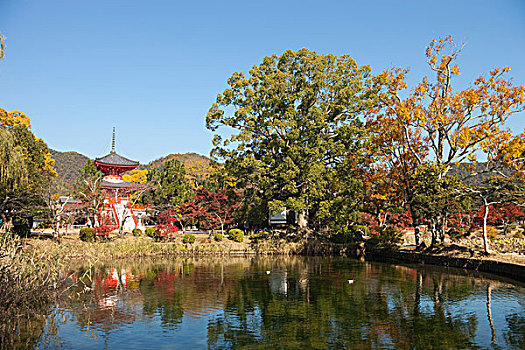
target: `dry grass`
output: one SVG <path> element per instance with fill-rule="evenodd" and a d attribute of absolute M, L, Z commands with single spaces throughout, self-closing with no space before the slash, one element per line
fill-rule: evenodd
<path fill-rule="evenodd" d="M 61 266 L 59 261 L 56 257 L 46 254 L 39 254 L 35 251 L 25 250 L 22 242 L 19 238 L 3 234 L 0 237 L 0 348 L 6 349 L 31 347 L 38 338 L 38 333 L 33 329 L 43 329 L 45 321 L 44 316 L 56 294 L 55 290 L 58 286 L 59 281 L 64 277 L 60 275 Z"/>
<path fill-rule="evenodd" d="M 206 236 L 202 235 L 197 236 L 195 244 L 184 244 L 181 236 L 174 239 L 157 242 L 151 238 L 143 236 L 139 237 L 135 237 L 131 235 L 126 235 L 122 237 L 113 236 L 109 241 L 102 241 L 91 243 L 81 241 L 75 233 L 64 235 L 60 243 L 50 239 L 46 239 L 30 238 L 25 241 L 26 245 L 30 246 L 32 251 L 37 254 L 45 252 L 55 256 L 64 261 L 70 260 L 81 259 L 88 263 L 98 261 L 135 257 L 141 257 L 171 255 L 198 255 L 219 254 L 252 254 L 256 252 L 250 247 L 247 241 L 242 243 L 237 243 L 227 240 L 220 242 L 216 242 Z"/>

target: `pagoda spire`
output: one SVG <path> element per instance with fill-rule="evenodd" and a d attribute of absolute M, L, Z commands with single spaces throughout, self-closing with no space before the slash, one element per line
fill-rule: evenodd
<path fill-rule="evenodd" d="M 111 152 L 114 153 L 115 151 L 115 127 L 113 127 L 112 142 L 112 147 Z"/>

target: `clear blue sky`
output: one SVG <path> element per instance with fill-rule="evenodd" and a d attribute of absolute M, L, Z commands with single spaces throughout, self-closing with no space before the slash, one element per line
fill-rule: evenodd
<path fill-rule="evenodd" d="M 207 155 L 211 148 L 211 134 L 205 127 L 205 115 L 218 94 L 226 88 L 226 80 L 235 71 L 246 71 L 265 56 L 303 47 L 323 53 L 350 54 L 360 64 L 370 64 L 374 74 L 393 65 L 411 68 L 410 82 L 414 83 L 429 72 L 425 63 L 424 50 L 431 38 L 451 34 L 458 41 L 467 43 L 459 60 L 462 84 L 467 84 L 480 74 L 498 66 L 512 66 L 511 74 L 517 84 L 525 84 L 525 0 L 465 1 L 393 1 L 308 1 L 142 1 L 0 0 L 0 30 L 7 38 L 6 59 L 0 63 L 0 107 L 8 110 L 17 109 L 26 112 L 31 119 L 34 132 L 52 148 L 63 151 L 74 150 L 92 157 L 102 156 L 110 150 L 111 128 L 117 127 L 117 152 L 144 163 L 169 153 L 194 152 Z M 521 113 L 510 126 L 516 133 L 525 127 L 525 114 Z"/>

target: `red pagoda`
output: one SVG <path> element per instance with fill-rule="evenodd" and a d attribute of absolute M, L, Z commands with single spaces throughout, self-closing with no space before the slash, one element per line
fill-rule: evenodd
<path fill-rule="evenodd" d="M 102 157 L 95 159 L 95 166 L 105 175 L 101 183 L 101 187 L 105 192 L 104 204 L 100 214 L 104 218 L 123 230 L 131 230 L 138 227 L 143 228 L 142 218 L 146 215 L 146 210 L 147 206 L 139 205 L 135 203 L 145 189 L 144 185 L 136 183 L 123 181 L 121 174 L 139 167 L 139 162 L 134 161 L 117 154 L 115 150 L 115 128 L 113 128 L 112 148 L 110 153 Z"/>

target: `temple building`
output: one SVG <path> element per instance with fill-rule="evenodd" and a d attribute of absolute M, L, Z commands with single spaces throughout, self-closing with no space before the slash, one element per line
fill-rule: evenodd
<path fill-rule="evenodd" d="M 139 167 L 139 162 L 131 160 L 120 155 L 115 150 L 115 129 L 113 128 L 112 148 L 110 153 L 102 157 L 94 159 L 96 168 L 102 172 L 104 176 L 101 183 L 101 187 L 105 193 L 104 204 L 100 212 L 102 223 L 113 225 L 125 231 L 129 231 L 135 228 L 144 228 L 143 219 L 146 215 L 147 206 L 136 204 L 136 202 L 145 189 L 144 185 L 136 183 L 123 181 L 121 174 Z"/>

